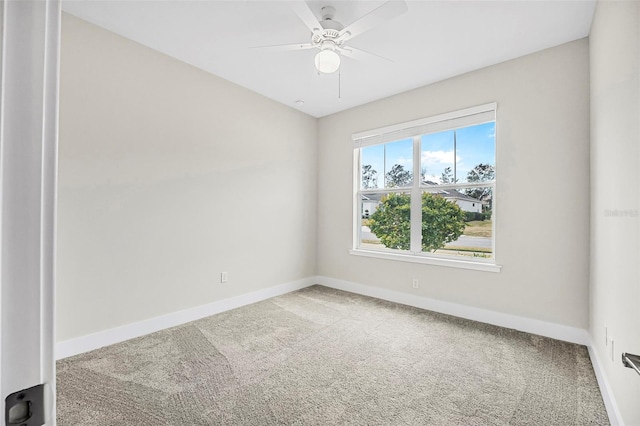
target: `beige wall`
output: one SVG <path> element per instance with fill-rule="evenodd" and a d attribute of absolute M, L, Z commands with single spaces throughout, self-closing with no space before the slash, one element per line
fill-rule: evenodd
<path fill-rule="evenodd" d="M 640 407 L 637 402 L 640 391 L 640 379 L 635 372 L 622 366 L 621 352 L 640 353 L 640 230 L 638 213 L 640 204 L 640 2 L 598 2 L 590 39 L 591 79 L 591 156 L 592 210 L 591 231 L 592 235 L 590 328 L 594 349 L 611 386 L 624 423 L 628 425 L 640 425 Z M 605 323 L 614 342 L 614 360 L 610 356 L 610 346 L 605 343 Z M 617 211 L 633 216 L 615 216 L 610 213 Z"/>
<path fill-rule="evenodd" d="M 58 341 L 63 340 L 317 274 L 581 328 L 587 328 L 588 272 L 588 45 L 585 39 L 491 67 L 317 120 L 66 14 L 63 21 L 59 204 L 58 297 Z M 504 268 L 499 274 L 350 256 L 351 230 L 352 133 L 493 101 L 498 101 L 498 189 L 497 260 Z M 218 284 L 220 271 L 229 271 L 230 283 Z M 421 290 L 410 288 L 413 277 L 421 279 Z M 316 263 L 316 199 L 319 213 Z"/>
<path fill-rule="evenodd" d="M 318 274 L 326 276 L 565 325 L 583 328 L 588 326 L 589 196 L 589 98 L 588 41 L 584 39 L 414 90 L 320 119 L 319 128 Z M 498 102 L 497 137 L 497 191 L 496 260 L 503 267 L 500 273 L 484 272 L 353 256 L 348 253 L 352 239 L 352 133 L 430 116 L 494 101 Z M 420 279 L 421 289 L 412 290 L 412 278 Z"/>
<path fill-rule="evenodd" d="M 311 117 L 73 17 L 64 14 L 62 31 L 57 288 L 57 341 L 61 341 L 313 275 L 315 271 L 317 121 Z M 229 271 L 229 284 L 219 284 L 220 271 Z"/>
<path fill-rule="evenodd" d="M 636 2 L 599 2 L 589 42 L 581 40 L 464 75 L 317 120 L 68 15 L 63 16 L 57 275 L 57 341 L 62 341 L 316 274 L 575 327 L 588 328 L 626 424 L 640 424 L 640 415 L 635 397 L 640 393 L 640 380 L 618 360 L 621 351 L 640 353 L 640 337 L 634 326 L 640 322 L 640 229 L 638 217 L 607 216 L 606 210 L 638 211 L 640 174 L 640 4 Z M 496 258 L 503 272 L 491 273 L 352 256 L 348 254 L 352 237 L 352 133 L 494 101 L 498 102 Z M 604 337 L 604 323 L 616 342 L 615 361 L 611 361 Z M 230 283 L 219 284 L 219 272 L 229 271 Z M 421 289 L 411 289 L 411 279 L 420 278 Z"/>

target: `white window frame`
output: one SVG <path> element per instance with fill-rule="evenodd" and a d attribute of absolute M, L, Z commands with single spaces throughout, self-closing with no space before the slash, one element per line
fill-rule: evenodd
<path fill-rule="evenodd" d="M 491 183 L 473 183 L 438 185 L 437 190 L 479 187 L 491 187 L 493 192 L 492 207 L 492 249 L 493 255 L 492 259 L 473 258 L 457 259 L 450 255 L 422 252 L 421 241 L 421 215 L 411 214 L 411 243 L 410 250 L 360 248 L 361 240 L 361 225 L 362 211 L 361 195 L 369 193 L 411 193 L 411 211 L 421 211 L 422 193 L 432 188 L 422 184 L 420 176 L 421 164 L 421 137 L 425 134 L 451 130 L 489 122 L 496 122 L 496 134 L 497 132 L 497 103 L 489 103 L 473 107 L 421 119 L 352 134 L 354 145 L 353 168 L 353 243 L 350 251 L 352 255 L 460 268 L 484 271 L 499 272 L 502 267 L 496 263 L 496 224 L 497 220 L 496 189 L 496 179 Z M 409 138 L 413 139 L 413 179 L 411 187 L 401 188 L 380 188 L 365 190 L 361 189 L 361 175 L 360 152 L 363 147 L 383 144 Z M 496 177 L 497 175 L 497 148 L 496 150 Z"/>

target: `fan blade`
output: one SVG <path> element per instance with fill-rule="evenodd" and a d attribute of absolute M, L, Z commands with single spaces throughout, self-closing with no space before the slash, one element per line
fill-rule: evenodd
<path fill-rule="evenodd" d="M 348 26 L 341 31 L 337 39 L 341 41 L 345 41 L 355 37 L 372 28 L 386 21 L 394 18 L 408 11 L 407 5 L 404 0 L 394 1 L 395 0 L 390 0 L 380 6 Z"/>
<path fill-rule="evenodd" d="M 300 0 L 298 1 L 292 2 L 292 7 L 294 11 L 302 21 L 309 29 L 313 34 L 321 31 L 322 27 L 319 21 L 315 15 L 309 7 L 305 1 Z"/>
<path fill-rule="evenodd" d="M 316 46 L 310 43 L 297 43 L 293 44 L 280 45 L 262 46 L 256 46 L 251 49 L 258 49 L 266 51 L 275 52 L 302 50 L 310 49 L 316 47 Z"/>
<path fill-rule="evenodd" d="M 361 49 L 354 48 L 349 46 L 350 47 L 343 47 L 338 49 L 341 54 L 352 59 L 365 62 L 373 60 L 377 61 L 381 61 L 394 62 L 390 59 Z"/>

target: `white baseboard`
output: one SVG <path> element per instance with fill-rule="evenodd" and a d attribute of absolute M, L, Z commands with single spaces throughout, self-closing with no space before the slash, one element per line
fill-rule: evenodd
<path fill-rule="evenodd" d="M 589 354 L 610 422 L 612 426 L 623 426 L 623 422 L 616 402 L 605 374 L 595 352 L 593 342 L 588 332 L 583 329 L 507 314 L 437 300 L 411 294 L 356 283 L 317 275 L 315 282 L 324 286 L 363 295 L 377 298 L 454 316 L 526 332 L 586 346 Z"/>
<path fill-rule="evenodd" d="M 586 330 L 498 312 L 437 300 L 415 295 L 322 276 L 314 276 L 199 306 L 84 336 L 56 343 L 56 359 L 61 359 L 127 340 L 229 310 L 301 289 L 316 284 L 416 307 L 468 319 L 500 326 L 569 342 L 590 346 L 590 339 Z"/>
<path fill-rule="evenodd" d="M 307 287 L 316 283 L 315 277 L 310 277 L 222 300 L 130 324 L 123 326 L 56 343 L 55 348 L 56 359 L 61 359 L 124 341 L 219 313 L 261 301 Z"/>
<path fill-rule="evenodd" d="M 608 415 L 611 426 L 623 426 L 622 418 L 605 373 L 594 348 L 595 346 L 591 339 L 588 346 L 589 354 L 596 377 Z"/>
<path fill-rule="evenodd" d="M 588 332 L 583 329 L 493 311 L 452 303 L 415 295 L 332 278 L 317 275 L 314 280 L 319 284 L 333 288 L 415 307 L 503 327 L 513 329 L 582 345 L 589 346 L 590 342 Z"/>
<path fill-rule="evenodd" d="M 612 426 L 623 426 L 623 422 L 608 381 L 595 352 L 593 343 L 588 332 L 583 329 L 507 314 L 437 300 L 415 295 L 322 276 L 317 276 L 314 281 L 323 286 L 390 301 L 445 314 L 526 332 L 586 346 L 589 354 L 610 422 Z"/>
<path fill-rule="evenodd" d="M 586 330 L 538 320 L 447 302 L 416 295 L 323 276 L 314 276 L 199 306 L 77 338 L 57 343 L 55 349 L 56 359 L 61 359 L 141 336 L 226 311 L 281 295 L 317 284 L 328 287 L 459 317 L 587 346 L 591 360 L 607 411 L 612 426 L 622 426 L 623 422 L 608 381 L 593 347 L 593 343 Z"/>

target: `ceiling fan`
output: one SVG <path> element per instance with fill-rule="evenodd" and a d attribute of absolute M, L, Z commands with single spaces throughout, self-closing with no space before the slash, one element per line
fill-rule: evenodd
<path fill-rule="evenodd" d="M 259 47 L 272 51 L 290 51 L 312 49 L 320 50 L 315 56 L 315 65 L 318 71 L 325 73 L 333 73 L 340 67 L 341 55 L 357 59 L 365 60 L 369 57 L 381 58 L 380 56 L 346 45 L 347 41 L 382 23 L 406 12 L 408 8 L 404 0 L 389 0 L 346 27 L 334 19 L 336 10 L 331 6 L 321 7 L 322 19 L 318 20 L 314 13 L 304 1 L 291 2 L 294 11 L 311 32 L 311 38 L 310 42 L 283 45 Z"/>

